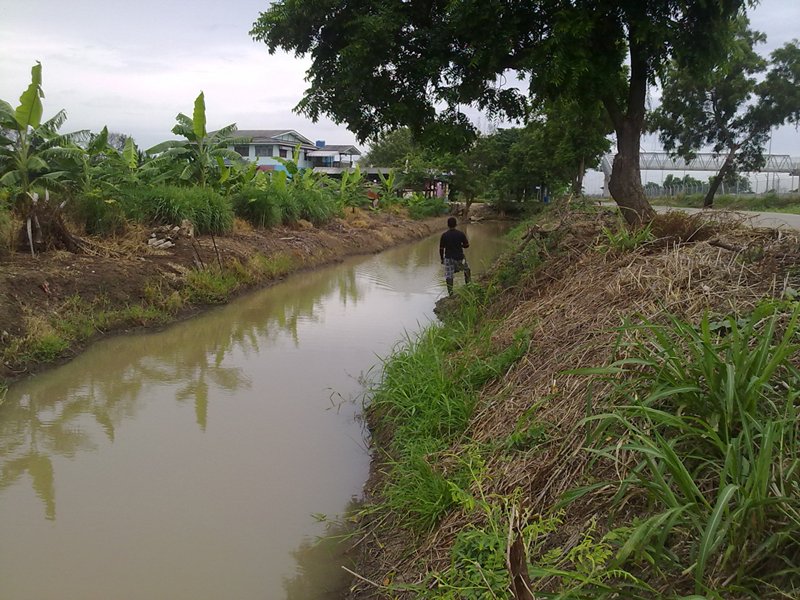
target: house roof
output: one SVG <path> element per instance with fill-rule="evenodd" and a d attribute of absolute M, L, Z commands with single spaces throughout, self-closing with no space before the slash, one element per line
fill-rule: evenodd
<path fill-rule="evenodd" d="M 362 155 L 358 148 L 352 145 L 325 145 L 324 147 L 319 149 L 319 150 L 327 152 L 334 152 L 339 154 Z"/>
<path fill-rule="evenodd" d="M 280 145 L 295 146 L 296 142 L 278 139 L 279 136 L 290 134 L 298 140 L 303 148 L 315 148 L 314 143 L 294 130 L 277 130 L 273 129 L 267 130 L 258 130 L 238 129 L 235 133 L 236 137 L 243 138 L 250 138 L 252 143 L 266 143 Z"/>

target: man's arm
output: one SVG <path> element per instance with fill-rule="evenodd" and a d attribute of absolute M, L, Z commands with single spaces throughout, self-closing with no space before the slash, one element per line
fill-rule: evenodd
<path fill-rule="evenodd" d="M 440 238 L 439 250 L 440 262 L 443 263 L 444 261 L 444 251 L 445 249 L 444 236 L 443 234 Z"/>
<path fill-rule="evenodd" d="M 468 248 L 469 246 L 469 242 L 467 238 L 466 234 L 462 234 L 462 248 Z"/>

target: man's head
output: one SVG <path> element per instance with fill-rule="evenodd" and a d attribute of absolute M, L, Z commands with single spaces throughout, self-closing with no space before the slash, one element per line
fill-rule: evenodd
<path fill-rule="evenodd" d="M 448 227 L 451 228 L 455 228 L 457 225 L 457 220 L 456 218 L 452 216 L 448 218 L 447 223 Z"/>

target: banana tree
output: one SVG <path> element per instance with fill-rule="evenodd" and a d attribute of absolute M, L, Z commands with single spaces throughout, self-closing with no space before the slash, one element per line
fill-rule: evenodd
<path fill-rule="evenodd" d="M 175 169 L 180 180 L 205 187 L 209 185 L 219 185 L 226 172 L 223 167 L 228 163 L 243 162 L 242 157 L 230 147 L 236 144 L 248 143 L 248 139 L 235 137 L 236 125 L 232 124 L 210 133 L 206 129 L 206 110 L 203 91 L 195 100 L 192 118 L 180 112 L 176 117 L 177 122 L 172 131 L 175 135 L 182 136 L 185 140 L 171 140 L 163 142 L 147 150 L 148 154 L 159 156 L 152 163 L 152 167 L 170 170 Z"/>
<path fill-rule="evenodd" d="M 343 205 L 349 207 L 355 212 L 355 208 L 365 205 L 368 200 L 363 186 L 364 178 L 359 165 L 356 165 L 353 171 L 346 170 L 342 171 L 339 189 L 339 196 Z"/>
<path fill-rule="evenodd" d="M 381 172 L 378 172 L 378 176 L 381 183 L 381 187 L 380 192 L 382 201 L 387 204 L 391 203 L 398 198 L 399 183 L 397 177 L 396 171 L 392 169 L 385 177 Z"/>
<path fill-rule="evenodd" d="M 67 118 L 65 111 L 61 110 L 49 120 L 42 122 L 43 109 L 42 72 L 41 63 L 37 62 L 31 69 L 31 82 L 20 98 L 20 104 L 14 109 L 7 102 L 0 100 L 0 185 L 9 189 L 14 210 L 22 217 L 24 224 L 20 236 L 21 243 L 27 242 L 33 255 L 35 246 L 42 248 L 53 246 L 66 248 L 73 251 L 78 250 L 78 240 L 67 231 L 62 215 L 64 202 L 58 203 L 50 200 L 49 190 L 63 189 L 64 183 L 72 178 L 69 171 L 61 168 L 61 160 L 78 160 L 83 151 L 75 144 L 86 136 L 86 132 L 82 131 L 60 135 L 59 130 Z"/>

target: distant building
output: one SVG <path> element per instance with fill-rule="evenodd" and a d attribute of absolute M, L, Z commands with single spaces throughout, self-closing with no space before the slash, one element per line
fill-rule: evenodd
<path fill-rule="evenodd" d="M 295 150 L 299 145 L 299 154 L 298 165 L 301 169 L 319 167 L 352 167 L 361 153 L 354 145 L 326 145 L 324 141 L 313 142 L 294 130 L 249 130 L 241 129 L 234 132 L 236 137 L 249 139 L 248 143 L 235 145 L 231 148 L 248 161 L 257 163 L 260 170 L 286 170 L 277 158 L 291 159 Z"/>
<path fill-rule="evenodd" d="M 331 168 L 350 168 L 354 166 L 358 159 L 361 155 L 360 151 L 355 146 L 349 145 L 326 145 L 325 141 L 317 141 L 315 150 L 308 152 L 308 156 L 311 160 L 314 167 Z"/>

